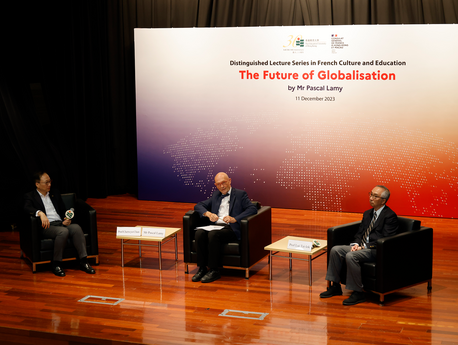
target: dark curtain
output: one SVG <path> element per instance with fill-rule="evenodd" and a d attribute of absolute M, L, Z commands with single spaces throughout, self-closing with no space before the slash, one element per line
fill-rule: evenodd
<path fill-rule="evenodd" d="M 50 174 L 54 185 L 62 192 L 76 192 L 78 197 L 85 198 L 137 192 L 135 85 L 133 28 L 266 26 L 317 25 L 458 23 L 458 0 L 212 0 L 65 0 L 67 1 L 2 2 L 0 9 L 1 32 L 3 45 L 0 60 L 0 139 L 2 163 L 1 181 L 5 192 L 1 205 L 1 229 L 7 228 L 18 216 L 23 193 L 35 187 L 29 178 L 33 171 L 45 170 Z"/>

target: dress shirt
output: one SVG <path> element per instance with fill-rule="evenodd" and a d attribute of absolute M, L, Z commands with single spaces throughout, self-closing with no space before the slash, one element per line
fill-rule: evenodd
<path fill-rule="evenodd" d="M 46 214 L 50 222 L 57 221 L 62 221 L 61 217 L 58 215 L 49 195 L 49 191 L 44 197 L 37 189 L 37 191 L 41 198 L 45 208 Z M 40 210 L 36 212 L 36 216 L 38 216 L 38 212 L 42 211 Z"/>
<path fill-rule="evenodd" d="M 377 218 L 376 219 L 378 220 L 382 211 L 385 207 L 385 205 L 384 205 L 381 207 L 376 211 L 373 211 L 377 214 Z M 369 243 L 370 233 L 369 233 L 366 239 L 366 243 L 364 248 L 366 248 L 367 243 Z M 359 244 L 357 243 L 351 243 L 350 245 L 352 246 L 356 244 Z"/>
<path fill-rule="evenodd" d="M 215 223 L 217 224 L 228 224 L 222 220 L 225 216 L 229 215 L 230 195 L 232 188 L 231 186 L 231 188 L 227 194 L 229 195 L 227 196 L 222 198 L 218 213 L 219 220 Z"/>

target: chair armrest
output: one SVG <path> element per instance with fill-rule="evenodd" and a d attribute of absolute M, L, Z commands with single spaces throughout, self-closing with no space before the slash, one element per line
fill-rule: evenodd
<path fill-rule="evenodd" d="M 410 231 L 377 240 L 376 280 L 377 282 L 377 291 L 382 293 L 395 290 L 399 288 L 412 285 L 416 283 L 432 279 L 433 249 L 433 229 L 428 227 L 421 226 L 419 230 Z"/>
<path fill-rule="evenodd" d="M 356 234 L 359 228 L 361 221 L 357 221 L 355 222 L 349 223 L 336 226 L 329 228 L 327 232 L 327 242 L 328 250 L 330 250 L 333 246 L 338 245 L 349 245 L 354 239 L 355 234 Z"/>
<path fill-rule="evenodd" d="M 40 254 L 41 238 L 41 219 L 33 216 L 25 216 L 21 223 L 20 228 L 20 247 L 22 251 L 30 260 L 34 261 L 40 261 L 39 252 Z"/>
<path fill-rule="evenodd" d="M 183 217 L 183 229 L 182 227 L 183 235 L 183 242 L 184 262 L 191 262 L 191 246 L 194 239 L 195 229 L 196 227 L 210 224 L 208 218 L 204 219 L 200 217 L 199 213 L 194 210 L 189 210 Z"/>
<path fill-rule="evenodd" d="M 361 221 L 354 222 L 348 223 L 329 228 L 327 232 L 327 250 L 329 254 L 333 246 L 338 245 L 348 245 L 354 240 L 354 236 L 358 230 L 360 225 Z M 329 264 L 329 255 L 327 255 L 327 267 Z"/>
<path fill-rule="evenodd" d="M 84 232 L 88 234 L 89 239 L 91 247 L 91 253 L 86 253 L 89 255 L 98 255 L 98 234 L 97 223 L 96 210 L 84 201 L 81 199 L 76 199 L 75 212 L 75 223 L 79 224 Z"/>
<path fill-rule="evenodd" d="M 245 218 L 241 220 L 241 239 L 240 244 L 241 266 L 247 268 L 251 266 L 268 254 L 268 251 L 264 250 L 264 247 L 271 244 L 272 239 L 271 210 L 271 206 L 264 206 L 259 209 L 257 214 Z"/>

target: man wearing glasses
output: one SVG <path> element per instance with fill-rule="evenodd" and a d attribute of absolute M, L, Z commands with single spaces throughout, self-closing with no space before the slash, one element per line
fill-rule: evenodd
<path fill-rule="evenodd" d="M 228 242 L 240 240 L 241 236 L 240 231 L 240 220 L 251 215 L 257 214 L 257 209 L 250 200 L 246 192 L 242 190 L 236 189 L 231 187 L 231 180 L 226 173 L 220 172 L 215 177 L 215 185 L 218 190 L 213 193 L 212 197 L 204 201 L 198 203 L 194 208 L 201 217 L 208 217 L 211 222 L 223 226 L 220 230 L 207 231 L 202 229 L 196 230 L 195 237 L 197 249 L 197 264 L 199 268 L 197 273 L 192 278 L 193 282 L 211 283 L 221 277 L 219 270 L 221 265 L 222 253 L 222 246 Z"/>
<path fill-rule="evenodd" d="M 52 265 L 52 271 L 56 276 L 65 277 L 65 272 L 61 269 L 63 252 L 66 246 L 68 237 L 72 240 L 78 254 L 80 269 L 89 274 L 94 274 L 95 270 L 90 266 L 87 260 L 86 243 L 83 231 L 80 226 L 65 217 L 66 208 L 59 192 L 55 190 L 51 191 L 51 180 L 49 176 L 46 172 L 38 172 L 33 177 L 35 182 L 36 190 L 25 194 L 24 209 L 27 214 L 41 219 L 43 238 L 54 239 L 54 249 Z"/>
<path fill-rule="evenodd" d="M 347 265 L 346 284 L 346 288 L 353 291 L 350 297 L 343 301 L 343 305 L 353 305 L 367 301 L 366 300 L 363 289 L 360 263 L 375 261 L 376 255 L 376 241 L 381 238 L 391 236 L 396 234 L 398 229 L 398 221 L 396 213 L 389 208 L 386 204 L 390 196 L 389 190 L 385 186 L 377 185 L 369 194 L 369 201 L 372 209 L 365 211 L 358 231 L 355 236 L 353 243 L 349 245 L 334 246 L 329 254 L 329 263 L 326 278 L 331 284 L 327 291 L 321 293 L 320 298 L 327 298 L 343 294 L 340 283 L 342 277 L 340 277 L 343 260 L 345 260 Z"/>

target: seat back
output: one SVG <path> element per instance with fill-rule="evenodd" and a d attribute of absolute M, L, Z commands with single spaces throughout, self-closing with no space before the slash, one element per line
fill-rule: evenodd
<path fill-rule="evenodd" d="M 260 202 L 256 201 L 252 201 L 252 202 L 256 207 L 256 208 L 258 211 L 261 207 L 262 206 Z"/>
<path fill-rule="evenodd" d="M 413 219 L 401 217 L 398 216 L 398 222 L 399 226 L 397 234 L 398 233 L 402 233 L 410 231 L 412 231 L 420 229 L 421 223 L 421 221 Z"/>
<path fill-rule="evenodd" d="M 67 209 L 67 210 L 72 208 L 75 209 L 76 203 L 76 194 L 74 193 L 69 193 L 65 194 L 61 194 L 62 199 Z"/>

